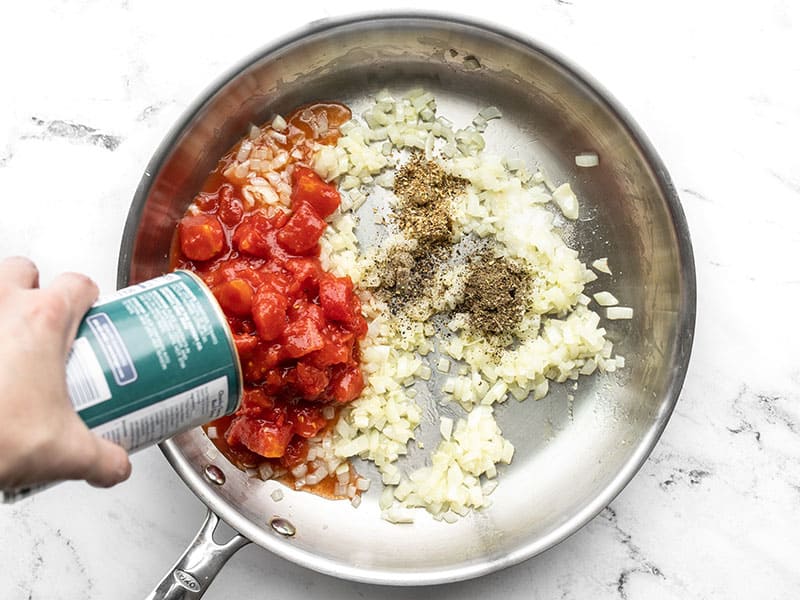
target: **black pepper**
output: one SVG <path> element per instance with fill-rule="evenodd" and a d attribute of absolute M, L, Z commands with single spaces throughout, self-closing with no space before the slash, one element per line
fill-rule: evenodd
<path fill-rule="evenodd" d="M 437 162 L 427 159 L 420 153 L 414 153 L 395 173 L 393 190 L 398 200 L 392 219 L 398 226 L 405 241 L 388 247 L 375 262 L 372 273 L 379 294 L 383 296 L 394 313 L 407 312 L 415 319 L 427 315 L 435 291 L 441 288 L 442 271 L 452 253 L 454 233 L 451 200 L 464 191 L 468 182 L 445 171 Z"/>
<path fill-rule="evenodd" d="M 470 327 L 487 336 L 496 337 L 512 333 L 521 321 L 525 313 L 531 281 L 530 274 L 523 266 L 505 257 L 495 257 L 491 249 L 484 249 L 468 265 L 463 299 L 456 310 L 467 313 Z"/>

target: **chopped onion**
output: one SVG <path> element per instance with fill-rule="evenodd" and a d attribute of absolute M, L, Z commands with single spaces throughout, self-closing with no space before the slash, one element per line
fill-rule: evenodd
<path fill-rule="evenodd" d="M 502 114 L 500 110 L 495 106 L 489 106 L 479 111 L 479 115 L 487 121 L 494 119 L 501 118 Z"/>
<path fill-rule="evenodd" d="M 272 477 L 274 472 L 272 466 L 268 463 L 265 462 L 258 466 L 258 472 L 260 479 L 264 480 L 264 481 L 268 480 Z"/>
<path fill-rule="evenodd" d="M 306 484 L 310 486 L 312 486 L 317 484 L 324 478 L 319 476 L 315 471 L 314 473 L 308 474 L 305 479 L 306 479 Z"/>
<path fill-rule="evenodd" d="M 599 165 L 599 156 L 594 152 L 585 152 L 579 154 L 575 156 L 575 164 L 579 167 L 586 168 L 590 168 Z"/>
<path fill-rule="evenodd" d="M 604 257 L 594 261 L 591 266 L 596 270 L 607 274 L 612 275 L 612 271 L 610 269 L 608 265 L 608 259 Z"/>
<path fill-rule="evenodd" d="M 579 209 L 577 197 L 572 190 L 569 183 L 564 183 L 556 188 L 552 193 L 553 200 L 567 219 L 574 220 L 578 218 L 579 214 Z"/>
<path fill-rule="evenodd" d="M 618 299 L 610 293 L 606 291 L 602 291 L 597 293 L 593 294 L 595 301 L 601 306 L 614 306 L 619 303 Z"/>
<path fill-rule="evenodd" d="M 277 502 L 281 501 L 284 497 L 283 491 L 279 489 L 275 489 L 270 495 L 273 501 Z"/>
<path fill-rule="evenodd" d="M 633 309 L 629 307 L 612 306 L 606 309 L 606 315 L 608 319 L 612 320 L 616 320 L 633 319 Z"/>
<path fill-rule="evenodd" d="M 245 161 L 249 157 L 250 153 L 253 148 L 253 143 L 248 140 L 244 140 L 241 144 L 236 156 L 236 161 L 241 162 Z"/>
<path fill-rule="evenodd" d="M 449 172 L 468 181 L 467 191 L 453 201 L 454 222 L 464 234 L 495 238 L 510 255 L 528 259 L 537 274 L 535 295 L 519 329 L 518 344 L 503 351 L 502 360 L 493 359 L 486 343 L 471 338 L 466 318 L 450 320 L 451 335 L 439 341 L 437 358 L 420 359 L 435 348 L 430 339 L 438 329 L 415 322 L 400 333 L 392 327 L 384 305 L 368 294 L 359 294 L 370 326 L 362 347 L 362 365 L 367 385 L 362 396 L 344 410 L 334 429 L 336 461 L 355 455 L 375 462 L 385 487 L 378 504 L 384 518 L 394 522 L 412 522 L 408 507 L 422 507 L 446 523 L 489 504 L 488 495 L 496 487 L 497 464 L 511 462 L 515 447 L 503 437 L 489 406 L 508 398 L 541 398 L 548 393 L 549 381 L 575 380 L 580 373 L 616 369 L 621 362 L 614 357 L 598 314 L 590 310 L 584 286 L 597 276 L 581 262 L 576 251 L 566 245 L 551 212 L 541 205 L 552 201 L 569 220 L 579 218 L 579 201 L 568 183 L 557 186 L 541 171 L 531 173 L 521 159 L 505 160 L 482 153 L 486 143 L 481 131 L 489 120 L 502 116 L 496 107 L 488 107 L 479 112 L 472 125 L 454 132 L 451 121 L 436 115 L 435 99 L 422 89 L 396 100 L 384 90 L 364 113 L 364 121 L 350 123 L 326 160 L 336 177 L 350 208 L 368 197 L 375 185 L 391 184 L 392 167 L 411 149 L 419 148 L 445 162 Z M 423 410 L 412 400 L 417 390 L 411 385 L 432 376 L 431 366 L 442 372 L 451 372 L 451 359 L 459 360 L 458 375 L 443 378 L 444 401 L 457 400 L 469 413 L 465 419 L 440 418 L 441 441 L 426 465 L 404 476 L 395 464 L 407 452 Z M 380 286 L 380 278 L 365 271 L 352 228 L 339 232 L 336 213 L 321 242 L 321 261 L 337 276 L 349 276 L 361 289 Z M 328 463 L 337 474 L 335 488 L 339 496 L 360 491 L 361 477 L 352 482 L 348 463 Z M 455 291 L 436 301 L 451 311 L 460 302 Z"/>
<path fill-rule="evenodd" d="M 447 417 L 440 417 L 440 432 L 442 436 L 445 440 L 449 440 L 451 436 L 453 428 L 453 420 Z"/>
<path fill-rule="evenodd" d="M 277 131 L 281 132 L 287 129 L 288 124 L 284 118 L 280 115 L 276 115 L 273 120 L 271 124 L 272 128 Z"/>
<path fill-rule="evenodd" d="M 275 130 L 270 130 L 267 134 L 281 144 L 287 144 L 287 137 L 286 135 Z"/>

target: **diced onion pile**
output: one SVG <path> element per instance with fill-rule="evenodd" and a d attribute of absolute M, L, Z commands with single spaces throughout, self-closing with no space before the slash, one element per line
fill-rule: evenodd
<path fill-rule="evenodd" d="M 534 274 L 532 301 L 514 335 L 515 343 L 503 349 L 498 361 L 497 348 L 471 331 L 462 315 L 455 314 L 448 325 L 451 335 L 438 340 L 435 327 L 425 321 L 404 322 L 402 332 L 386 305 L 369 293 L 360 292 L 370 327 L 362 346 L 362 365 L 368 383 L 361 397 L 344 410 L 334 430 L 331 446 L 342 470 L 347 458 L 356 456 L 375 462 L 385 486 L 379 502 L 384 518 L 395 523 L 412 522 L 417 506 L 448 522 L 489 504 L 488 496 L 496 485 L 497 465 L 510 463 L 514 450 L 494 420 L 492 405 L 508 399 L 543 398 L 551 380 L 562 382 L 599 371 L 610 372 L 624 366 L 624 357 L 614 355 L 599 314 L 590 308 L 591 299 L 583 293 L 585 284 L 597 279 L 558 233 L 554 213 L 543 205 L 552 202 L 569 221 L 579 218 L 579 200 L 568 183 L 555 186 L 542 171 L 530 172 L 520 160 L 497 157 L 484 152 L 485 144 L 482 134 L 491 120 L 502 116 L 495 107 L 486 108 L 461 130 L 437 113 L 435 97 L 419 88 L 398 99 L 383 90 L 360 119 L 345 124 L 336 146 L 319 146 L 312 166 L 324 179 L 337 181 L 343 196 L 341 212 L 333 219 L 322 240 L 322 264 L 338 276 L 349 275 L 357 287 L 365 275 L 368 259 L 360 254 L 355 234 L 356 220 L 350 215 L 364 203 L 374 185 L 391 188 L 394 168 L 411 150 L 424 152 L 427 158 L 438 160 L 446 170 L 469 181 L 466 191 L 453 200 L 452 208 L 458 236 L 492 237 L 508 257 L 524 261 Z M 404 474 L 398 464 L 422 419 L 422 408 L 414 401 L 414 381 L 431 377 L 434 368 L 441 375 L 443 395 L 467 411 L 463 419 L 440 419 L 441 442 L 430 455 L 430 465 Z M 598 292 L 593 298 L 611 320 L 631 318 L 633 313 L 608 292 Z M 439 308 L 455 308 L 463 291 L 456 272 Z M 606 258 L 591 263 L 598 272 L 610 274 Z M 595 166 L 592 155 L 580 155 L 579 166 Z M 436 348 L 441 355 L 433 362 L 427 357 Z"/>

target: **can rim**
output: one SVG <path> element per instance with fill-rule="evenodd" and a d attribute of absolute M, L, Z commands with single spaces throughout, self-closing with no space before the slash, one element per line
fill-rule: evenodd
<path fill-rule="evenodd" d="M 242 368 L 240 358 L 233 339 L 233 333 L 227 322 L 227 318 L 218 301 L 211 290 L 205 282 L 195 273 L 186 269 L 177 269 L 173 272 L 187 276 L 199 285 L 219 320 L 225 324 L 226 339 L 230 352 L 233 357 L 236 374 L 236 401 L 234 410 L 226 410 L 225 415 L 230 415 L 240 408 L 242 402 L 244 389 Z"/>

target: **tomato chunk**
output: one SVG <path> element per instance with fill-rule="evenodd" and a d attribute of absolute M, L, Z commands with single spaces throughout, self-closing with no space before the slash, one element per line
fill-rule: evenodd
<path fill-rule="evenodd" d="M 266 410 L 270 410 L 274 408 L 275 404 L 275 399 L 260 388 L 255 388 L 251 389 L 247 389 L 243 392 L 242 405 L 245 408 L 253 410 L 257 410 L 262 413 Z M 272 420 L 276 421 L 275 415 L 272 413 Z"/>
<path fill-rule="evenodd" d="M 195 197 L 194 202 L 199 209 L 205 212 L 212 212 L 218 209 L 218 195 L 215 193 L 200 193 Z"/>
<path fill-rule="evenodd" d="M 246 316 L 250 314 L 253 297 L 253 290 L 249 283 L 243 279 L 236 278 L 220 284 L 211 289 L 223 310 L 228 314 L 239 316 Z"/>
<path fill-rule="evenodd" d="M 220 254 L 225 246 L 225 236 L 222 226 L 215 216 L 209 215 L 191 215 L 183 218 L 179 224 L 179 235 L 181 250 L 188 259 L 203 261 L 211 259 Z"/>
<path fill-rule="evenodd" d="M 288 299 L 283 295 L 275 291 L 268 285 L 262 285 L 256 293 L 252 307 L 253 317 L 259 337 L 266 341 L 271 341 L 280 337 L 287 325 L 287 317 Z"/>
<path fill-rule="evenodd" d="M 301 393 L 306 400 L 316 400 L 326 389 L 329 383 L 329 376 L 325 370 L 316 366 L 300 361 L 297 365 L 296 369 L 297 385 Z"/>
<path fill-rule="evenodd" d="M 218 193 L 219 197 L 219 205 L 218 212 L 220 220 L 229 227 L 233 227 L 241 221 L 244 211 L 242 201 L 234 196 L 234 188 L 230 183 L 225 183 L 220 188 Z"/>
<path fill-rule="evenodd" d="M 272 226 L 267 218 L 259 214 L 247 216 L 236 229 L 233 236 L 233 244 L 235 248 L 244 254 L 257 257 L 266 258 L 270 257 L 271 253 L 267 235 L 272 228 Z"/>
<path fill-rule="evenodd" d="M 242 359 L 248 356 L 254 351 L 258 344 L 259 339 L 257 336 L 248 334 L 233 334 L 234 344 L 240 359 Z"/>
<path fill-rule="evenodd" d="M 348 403 L 358 397 L 363 390 L 365 384 L 361 370 L 356 366 L 352 366 L 341 370 L 333 377 L 327 391 L 328 396 L 338 403 Z"/>
<path fill-rule="evenodd" d="M 306 360 L 310 363 L 318 367 L 328 367 L 332 365 L 347 363 L 353 359 L 352 353 L 354 337 L 352 333 L 346 332 L 326 332 L 326 336 L 329 341 L 323 348 L 309 355 Z"/>
<path fill-rule="evenodd" d="M 288 355 L 293 358 L 298 358 L 325 347 L 325 339 L 320 331 L 318 326 L 312 318 L 305 316 L 299 318 L 288 325 L 284 333 L 285 344 L 285 348 Z"/>
<path fill-rule="evenodd" d="M 335 186 L 327 183 L 314 171 L 310 168 L 298 165 L 294 169 L 292 176 L 292 187 L 291 200 L 293 210 L 297 210 L 302 202 L 308 203 L 316 212 L 323 219 L 331 215 L 341 203 L 341 197 Z"/>
<path fill-rule="evenodd" d="M 326 228 L 326 224 L 309 204 L 303 202 L 292 215 L 284 227 L 280 229 L 277 235 L 277 241 L 283 248 L 292 253 L 299 255 L 309 254 L 316 249 L 319 239 Z"/>
<path fill-rule="evenodd" d="M 299 436 L 306 438 L 310 438 L 316 435 L 326 425 L 327 421 L 323 416 L 320 408 L 316 406 L 311 406 L 304 404 L 299 404 L 290 408 L 288 420 L 292 422 L 294 432 Z"/>
<path fill-rule="evenodd" d="M 313 296 L 318 293 L 320 280 L 324 273 L 320 265 L 318 260 L 311 258 L 292 258 L 285 262 L 285 268 L 290 271 L 294 278 L 296 292 L 302 292 Z"/>
<path fill-rule="evenodd" d="M 226 441 L 232 446 L 239 444 L 261 456 L 269 458 L 282 457 L 293 435 L 291 423 L 286 423 L 279 425 L 264 419 L 255 419 L 242 416 L 234 418 L 225 434 Z"/>
<path fill-rule="evenodd" d="M 308 445 L 304 437 L 294 436 L 287 446 L 284 454 L 280 462 L 285 468 L 290 469 L 305 461 L 308 453 Z"/>
<path fill-rule="evenodd" d="M 349 278 L 343 278 L 327 277 L 320 282 L 319 291 L 319 299 L 326 318 L 336 321 L 347 323 L 352 320 L 352 310 L 353 288 L 352 284 Z"/>

